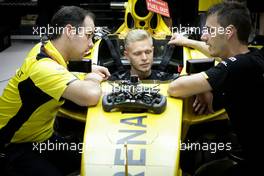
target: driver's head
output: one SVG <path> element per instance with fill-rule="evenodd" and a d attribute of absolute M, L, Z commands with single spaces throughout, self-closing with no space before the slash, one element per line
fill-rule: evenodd
<path fill-rule="evenodd" d="M 153 50 L 154 50 L 152 37 L 150 35 L 147 31 L 139 29 L 135 29 L 130 31 L 127 35 L 125 39 L 125 49 L 124 54 L 125 56 L 129 61 L 131 65 L 131 74 L 135 74 L 139 76 L 140 77 L 146 77 L 150 75 L 151 73 L 151 68 L 153 61 Z"/>

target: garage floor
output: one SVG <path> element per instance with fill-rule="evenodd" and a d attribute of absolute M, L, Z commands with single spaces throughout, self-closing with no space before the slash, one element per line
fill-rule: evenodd
<path fill-rule="evenodd" d="M 8 81 L 15 73 L 15 72 L 20 66 L 25 58 L 25 57 L 30 50 L 38 41 L 18 40 L 12 40 L 12 43 L 10 47 L 1 52 L 0 53 L 0 95 L 2 95 L 2 92 Z"/>

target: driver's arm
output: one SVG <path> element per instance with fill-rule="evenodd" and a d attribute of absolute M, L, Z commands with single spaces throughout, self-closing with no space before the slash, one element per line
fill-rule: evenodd
<path fill-rule="evenodd" d="M 186 97 L 198 94 L 205 92 L 211 91 L 212 89 L 212 88 L 207 80 L 207 75 L 203 72 L 195 74 L 188 76 L 183 76 L 177 79 L 170 83 L 168 90 L 168 93 L 170 96 L 183 98 Z"/>

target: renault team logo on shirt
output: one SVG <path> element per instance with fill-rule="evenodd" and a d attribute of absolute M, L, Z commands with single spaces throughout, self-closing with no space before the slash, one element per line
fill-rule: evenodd
<path fill-rule="evenodd" d="M 231 57 L 227 59 L 231 61 L 234 62 L 237 60 L 235 57 Z M 227 62 L 225 60 L 220 62 L 222 63 L 222 64 L 227 67 Z"/>
<path fill-rule="evenodd" d="M 231 60 L 233 62 L 237 60 L 235 57 L 231 57 L 227 59 Z"/>
<path fill-rule="evenodd" d="M 225 61 L 221 61 L 222 64 L 227 67 L 227 62 Z"/>

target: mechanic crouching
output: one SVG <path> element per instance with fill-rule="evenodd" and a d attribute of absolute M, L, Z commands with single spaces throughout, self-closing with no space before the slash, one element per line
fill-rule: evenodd
<path fill-rule="evenodd" d="M 264 57 L 262 48 L 262 53 L 258 49 L 248 48 L 248 40 L 251 29 L 251 20 L 249 12 L 247 8 L 241 4 L 236 2 L 225 2 L 213 6 L 208 11 L 208 15 L 206 21 L 207 32 L 203 34 L 201 38 L 206 44 L 192 41 L 191 43 L 202 50 L 204 50 L 212 56 L 222 58 L 222 62 L 207 71 L 196 74 L 181 77 L 171 83 L 168 90 L 168 94 L 174 97 L 186 97 L 199 94 L 196 99 L 195 109 L 207 110 L 212 113 L 212 101 L 213 95 L 210 91 L 216 91 L 222 93 L 222 97 L 224 101 L 224 106 L 228 114 L 232 126 L 237 135 L 243 150 L 243 158 L 232 167 L 220 168 L 221 162 L 208 163 L 206 166 L 207 171 L 199 173 L 199 175 L 237 176 L 244 175 L 258 175 L 263 172 L 261 164 L 263 150 L 260 146 L 260 142 L 263 132 L 261 132 L 263 128 L 261 123 L 259 123 L 260 119 L 263 115 L 263 103 L 259 103 L 264 99 Z M 185 43 L 182 38 L 178 38 L 176 35 L 171 38 L 170 44 L 178 44 Z M 184 40 L 189 42 L 191 40 Z"/>
<path fill-rule="evenodd" d="M 53 176 L 66 175 L 80 168 L 81 148 L 70 146 L 74 143 L 68 143 L 61 137 L 55 134 L 53 129 L 55 117 L 65 98 L 81 106 L 92 106 L 97 104 L 101 95 L 101 90 L 100 83 L 108 78 L 110 75 L 107 68 L 97 66 L 93 66 L 92 73 L 87 74 L 84 80 L 80 80 L 67 70 L 67 62 L 71 60 L 78 60 L 82 59 L 84 55 L 93 45 L 92 39 L 94 31 L 94 15 L 90 12 L 78 7 L 72 6 L 65 6 L 56 13 L 52 18 L 51 25 L 59 30 L 49 36 L 50 40 L 43 42 L 40 48 L 35 54 L 31 54 L 27 57 L 22 65 L 8 83 L 0 99 L 0 168 L 1 175 L 25 175 L 29 176 L 34 175 Z M 68 148 L 61 149 L 61 144 Z"/>

